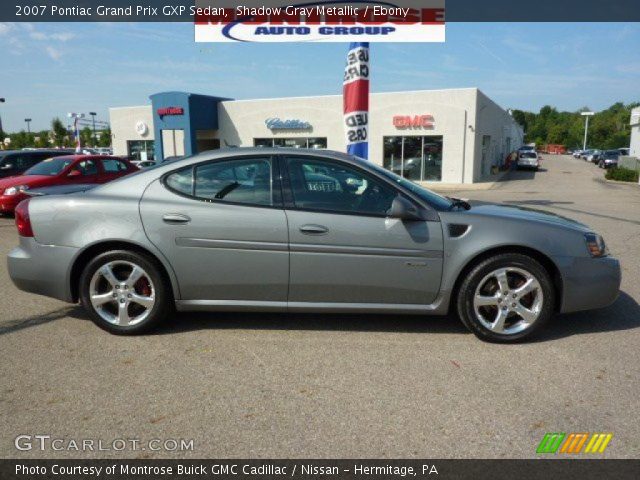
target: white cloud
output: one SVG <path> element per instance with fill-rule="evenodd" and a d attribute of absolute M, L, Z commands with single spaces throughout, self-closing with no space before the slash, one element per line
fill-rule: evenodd
<path fill-rule="evenodd" d="M 14 28 L 13 24 L 8 23 L 0 22 L 0 36 L 3 36 L 9 34 Z"/>
<path fill-rule="evenodd" d="M 53 60 L 58 61 L 59 61 L 62 56 L 62 51 L 51 46 L 47 46 L 45 49 L 47 53 Z"/>
<path fill-rule="evenodd" d="M 66 42 L 76 37 L 76 34 L 69 32 L 61 32 L 46 34 L 48 33 L 32 30 L 29 35 L 31 39 L 44 41 L 47 40 L 51 40 L 63 42 Z"/>

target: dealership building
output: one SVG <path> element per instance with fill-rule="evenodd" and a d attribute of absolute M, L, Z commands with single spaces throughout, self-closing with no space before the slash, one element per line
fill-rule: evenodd
<path fill-rule="evenodd" d="M 183 92 L 162 92 L 150 96 L 150 105 L 110 108 L 110 116 L 114 153 L 138 159 L 160 160 L 224 147 L 273 146 L 338 150 L 345 151 L 345 137 L 343 124 L 342 95 L 249 100 L 237 100 Z M 503 164 L 507 155 L 522 144 L 523 132 L 512 116 L 476 88 L 432 90 L 371 94 L 369 110 L 369 156 L 370 160 L 415 181 L 438 182 L 455 184 L 487 181 L 492 179 L 492 167 Z"/>
<path fill-rule="evenodd" d="M 630 128 L 631 128 L 630 151 L 630 155 L 637 158 L 640 158 L 640 107 L 632 109 L 631 115 Z"/>

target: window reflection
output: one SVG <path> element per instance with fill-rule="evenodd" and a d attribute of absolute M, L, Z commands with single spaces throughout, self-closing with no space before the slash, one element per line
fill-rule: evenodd
<path fill-rule="evenodd" d="M 443 143 L 442 136 L 390 136 L 383 138 L 383 164 L 386 169 L 413 181 L 440 181 L 442 176 L 442 147 Z"/>
<path fill-rule="evenodd" d="M 259 147 L 278 147 L 299 148 L 322 149 L 327 149 L 327 137 L 296 137 L 294 138 L 254 138 L 254 146 Z"/>

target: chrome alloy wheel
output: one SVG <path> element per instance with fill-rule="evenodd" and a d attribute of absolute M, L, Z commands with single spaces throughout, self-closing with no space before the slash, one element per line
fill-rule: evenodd
<path fill-rule="evenodd" d="M 132 326 L 144 321 L 148 317 L 156 302 L 155 289 L 150 277 L 142 267 L 131 262 L 116 260 L 105 264 L 96 271 L 91 279 L 89 289 L 89 296 L 92 306 L 102 319 L 112 324 L 120 326 Z"/>
<path fill-rule="evenodd" d="M 479 283 L 474 295 L 473 302 L 474 310 L 477 320 L 485 327 L 495 333 L 509 335 L 518 333 L 528 328 L 537 321 L 542 310 L 544 299 L 542 288 L 535 276 L 522 268 L 508 267 L 495 270 L 484 277 Z"/>

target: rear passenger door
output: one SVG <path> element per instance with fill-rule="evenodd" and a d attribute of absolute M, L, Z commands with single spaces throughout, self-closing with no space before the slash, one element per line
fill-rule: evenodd
<path fill-rule="evenodd" d="M 140 203 L 141 216 L 148 238 L 168 259 L 178 278 L 182 301 L 194 307 L 207 305 L 245 307 L 258 303 L 263 307 L 273 306 L 281 309 L 286 306 L 289 275 L 288 233 L 286 217 L 282 206 L 279 176 L 271 158 L 265 154 L 205 162 L 173 171 L 148 186 Z"/>
<path fill-rule="evenodd" d="M 120 160 L 116 158 L 104 158 L 99 160 L 101 161 L 103 171 L 101 177 L 101 183 L 105 183 L 120 177 L 128 173 L 128 168 L 127 164 Z"/>
<path fill-rule="evenodd" d="M 98 161 L 94 159 L 84 159 L 78 161 L 68 170 L 65 183 L 80 184 L 87 184 L 102 183 L 99 170 Z"/>

